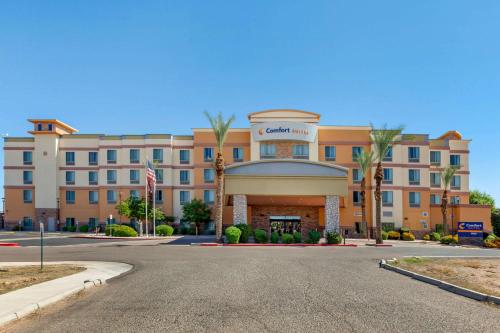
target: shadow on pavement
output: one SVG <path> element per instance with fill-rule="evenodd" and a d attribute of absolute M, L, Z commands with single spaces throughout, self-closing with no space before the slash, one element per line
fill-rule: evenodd
<path fill-rule="evenodd" d="M 167 243 L 160 243 L 163 245 L 189 245 L 192 243 L 200 243 L 215 242 L 215 236 L 211 235 L 205 236 L 206 235 L 198 236 L 194 236 L 186 235 L 174 240 Z"/>

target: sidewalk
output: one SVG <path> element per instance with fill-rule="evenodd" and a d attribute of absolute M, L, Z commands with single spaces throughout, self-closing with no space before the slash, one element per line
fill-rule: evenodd
<path fill-rule="evenodd" d="M 75 274 L 13 291 L 0 296 L 0 326 L 25 316 L 35 311 L 65 298 L 85 289 L 103 284 L 108 280 L 129 271 L 133 266 L 125 263 L 88 261 L 66 261 L 64 262 L 46 262 L 45 265 L 60 264 L 71 264 L 87 267 L 85 271 Z M 0 262 L 0 267 L 10 266 L 39 265 L 39 262 Z"/>

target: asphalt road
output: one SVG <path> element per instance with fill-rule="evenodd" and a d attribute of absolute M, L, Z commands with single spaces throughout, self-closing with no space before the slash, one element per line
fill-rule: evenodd
<path fill-rule="evenodd" d="M 133 271 L 112 281 L 108 284 L 57 306 L 43 310 L 37 315 L 20 321 L 9 327 L 9 332 L 199 332 L 308 332 L 317 331 L 364 332 L 498 332 L 499 308 L 468 299 L 378 267 L 378 260 L 409 255 L 441 255 L 500 256 L 500 251 L 441 247 L 347 248 L 245 248 L 157 245 L 133 246 L 107 244 L 102 247 L 47 247 L 45 252 L 48 260 L 103 260 L 127 262 L 135 266 Z M 38 259 L 38 249 L 33 247 L 18 248 L 0 248 L 0 261 L 25 261 Z"/>

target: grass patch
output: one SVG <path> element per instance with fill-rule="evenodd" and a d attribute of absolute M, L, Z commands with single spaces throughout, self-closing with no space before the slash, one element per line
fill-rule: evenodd
<path fill-rule="evenodd" d="M 84 267 L 72 265 L 46 265 L 42 271 L 40 270 L 40 266 L 35 266 L 6 266 L 0 267 L 0 295 L 6 293 L 40 283 L 77 273 L 86 269 Z"/>

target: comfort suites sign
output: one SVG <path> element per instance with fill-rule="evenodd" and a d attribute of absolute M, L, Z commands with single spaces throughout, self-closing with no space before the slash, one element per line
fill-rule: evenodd
<path fill-rule="evenodd" d="M 297 122 L 288 122 L 285 121 L 281 122 L 269 122 L 253 124 L 251 127 L 253 137 L 255 141 L 276 140 L 292 140 L 314 142 L 317 134 L 317 129 L 315 125 Z"/>

